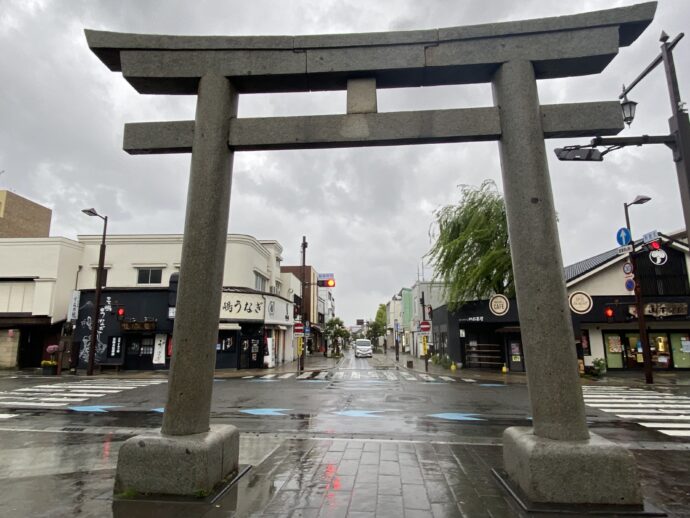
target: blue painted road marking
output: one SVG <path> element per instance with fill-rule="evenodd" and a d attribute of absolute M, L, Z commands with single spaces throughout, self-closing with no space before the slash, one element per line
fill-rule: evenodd
<path fill-rule="evenodd" d="M 353 417 L 370 417 L 379 418 L 384 416 L 376 414 L 384 411 L 370 410 L 346 410 L 348 411 L 335 412 L 335 414 L 344 416 Z"/>
<path fill-rule="evenodd" d="M 292 409 L 278 408 L 258 408 L 256 409 L 252 409 L 240 410 L 240 412 L 252 415 L 269 416 L 277 416 L 288 415 L 282 412 Z"/>
<path fill-rule="evenodd" d="M 429 417 L 434 417 L 442 419 L 450 420 L 463 421 L 481 421 L 486 420 L 481 418 L 471 417 L 480 414 L 466 413 L 440 413 L 436 414 L 429 415 Z"/>
<path fill-rule="evenodd" d="M 107 412 L 109 408 L 117 408 L 120 406 L 108 405 L 98 405 L 94 406 L 77 406 L 67 407 L 71 410 L 79 412 Z"/>

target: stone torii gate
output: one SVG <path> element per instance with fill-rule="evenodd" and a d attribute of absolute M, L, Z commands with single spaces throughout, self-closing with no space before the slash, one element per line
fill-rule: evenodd
<path fill-rule="evenodd" d="M 90 49 L 113 71 L 119 71 L 139 93 L 197 95 L 196 120 L 126 124 L 123 145 L 128 153 L 192 153 L 168 399 L 160 433 L 130 438 L 119 452 L 115 490 L 187 495 L 209 490 L 238 468 L 238 432 L 233 426 L 209 426 L 212 385 L 230 197 L 233 156 L 236 151 L 370 146 L 498 140 L 512 255 L 534 428 L 509 428 L 503 433 L 504 464 L 509 480 L 535 502 L 641 505 L 642 500 L 634 460 L 627 450 L 588 432 L 579 379 L 544 139 L 616 134 L 624 127 L 618 102 L 539 105 L 536 80 L 600 73 L 617 54 L 620 46 L 630 45 L 651 22 L 657 5 L 652 2 L 622 8 L 544 19 L 429 30 L 360 34 L 300 36 L 202 37 L 147 35 L 85 31 Z M 477 108 L 377 113 L 376 89 L 489 82 L 493 86 L 494 106 Z M 239 94 L 313 90 L 347 90 L 346 114 L 288 117 L 236 118 Z"/>

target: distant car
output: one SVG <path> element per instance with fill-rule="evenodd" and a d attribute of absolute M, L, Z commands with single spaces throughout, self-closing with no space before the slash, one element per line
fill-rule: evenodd
<path fill-rule="evenodd" d="M 357 339 L 354 346 L 355 352 L 355 358 L 364 357 L 372 357 L 373 353 L 372 344 L 370 340 L 366 339 Z"/>

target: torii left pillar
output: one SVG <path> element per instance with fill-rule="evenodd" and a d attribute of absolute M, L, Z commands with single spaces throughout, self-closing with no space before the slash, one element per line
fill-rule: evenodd
<path fill-rule="evenodd" d="M 227 142 L 231 118 L 237 114 L 237 94 L 227 78 L 216 73 L 208 73 L 199 80 L 192 159 L 189 183 L 176 317 L 173 334 L 175 338 L 167 400 L 161 432 L 128 438 L 119 451 L 115 485 L 115 492 L 134 491 L 138 493 L 189 495 L 207 494 L 221 482 L 237 472 L 239 452 L 239 433 L 236 427 L 229 425 L 209 425 L 215 354 L 227 235 L 233 156 Z M 185 368 L 175 368 L 178 363 Z"/>

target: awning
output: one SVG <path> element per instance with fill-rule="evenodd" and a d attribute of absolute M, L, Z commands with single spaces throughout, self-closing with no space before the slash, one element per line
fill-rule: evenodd
<path fill-rule="evenodd" d="M 241 330 L 241 326 L 236 323 L 232 323 L 222 322 L 220 323 L 219 324 L 219 330 Z"/>

